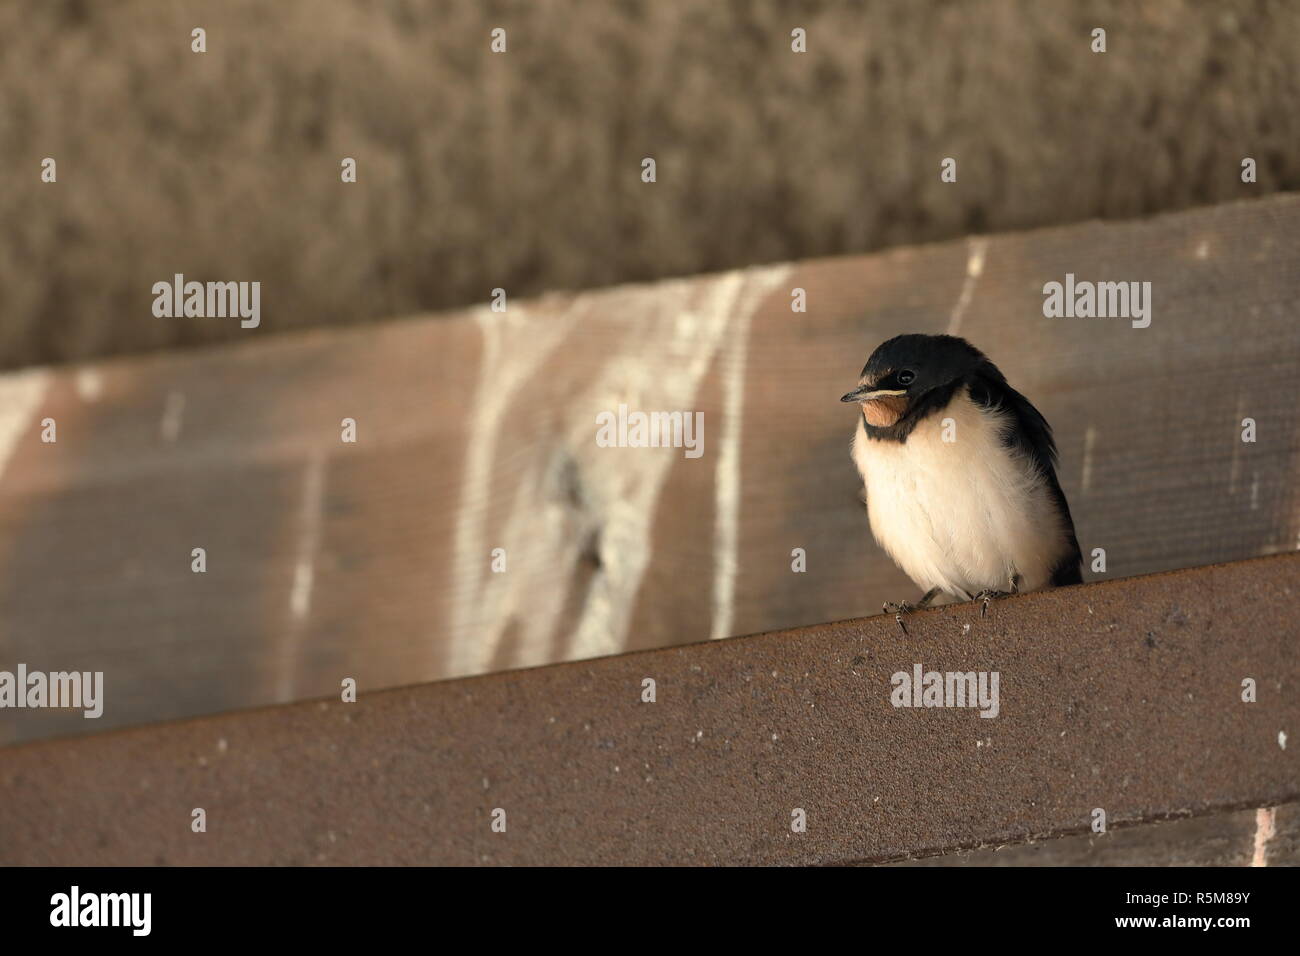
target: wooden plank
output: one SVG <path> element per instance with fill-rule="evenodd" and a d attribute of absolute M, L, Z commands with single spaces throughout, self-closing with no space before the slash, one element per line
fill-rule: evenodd
<path fill-rule="evenodd" d="M 1126 224 L 1083 226 L 569 295 L 355 330 L 267 338 L 250 331 L 247 345 L 0 377 L 0 669 L 104 670 L 114 703 L 99 720 L 0 710 L 0 740 L 20 740 L 332 694 L 346 675 L 370 689 L 871 614 L 914 589 L 870 539 L 848 450 L 854 416 L 837 401 L 877 343 L 898 331 L 959 331 L 987 352 L 1056 426 L 1062 473 L 1085 553 L 1105 548 L 1109 578 L 1295 550 L 1300 540 L 1300 324 L 1300 198 L 1277 197 Z M 1148 329 L 1120 319 L 1044 319 L 1042 285 L 1065 278 L 1151 281 L 1155 313 Z M 634 410 L 704 412 L 704 455 L 691 460 L 679 448 L 598 448 L 596 417 L 623 404 Z M 193 547 L 207 548 L 208 573 L 190 573 Z M 57 419 L 58 443 L 41 443 L 40 420 Z M 340 442 L 342 418 L 357 419 L 359 442 Z M 807 290 L 808 313 L 791 313 L 792 288 Z M 1258 422 L 1258 442 L 1241 442 L 1242 417 Z M 806 549 L 807 572 L 791 571 L 791 549 Z M 507 571 L 492 573 L 492 549 L 505 549 Z"/>
<path fill-rule="evenodd" d="M 969 604 L 918 612 L 907 637 L 885 616 L 363 694 L 354 703 L 326 700 L 10 747 L 0 753 L 0 865 L 329 864 L 842 864 L 886 861 L 976 847 L 1087 834 L 1102 808 L 1110 832 L 1161 820 L 1300 802 L 1296 634 L 1300 553 L 1024 595 L 998 602 L 985 619 Z M 999 673 L 996 707 L 894 707 L 895 674 L 923 670 Z M 1265 849 L 1281 861 L 1294 857 L 1293 832 L 1285 820 Z M 1241 701 L 1243 677 L 1257 680 L 1257 701 Z M 206 810 L 206 833 L 190 830 L 195 807 Z M 655 680 L 655 701 L 642 700 L 645 678 Z M 1240 852 L 1248 841 L 1245 830 L 1227 841 Z M 805 811 L 806 831 L 794 831 L 795 810 Z M 495 810 L 504 810 L 506 830 L 492 829 Z"/>

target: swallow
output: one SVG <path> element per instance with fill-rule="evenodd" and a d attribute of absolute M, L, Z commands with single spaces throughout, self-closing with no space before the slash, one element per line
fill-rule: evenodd
<path fill-rule="evenodd" d="M 960 601 L 980 600 L 982 617 L 992 599 L 1012 593 L 1082 583 L 1082 559 L 1068 503 L 1056 475 L 1057 452 L 1049 423 L 984 354 L 961 338 L 947 335 L 904 334 L 880 344 L 863 367 L 857 387 L 840 399 L 861 406 L 851 453 L 863 481 L 870 527 L 877 542 L 924 594 L 917 604 L 888 602 L 884 608 L 907 634 L 902 614 L 929 605 L 942 595 Z"/>

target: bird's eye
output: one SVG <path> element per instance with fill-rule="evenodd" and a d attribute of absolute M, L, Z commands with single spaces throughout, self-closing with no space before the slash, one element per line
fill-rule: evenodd
<path fill-rule="evenodd" d="M 915 379 L 915 372 L 909 369 L 904 369 L 897 373 L 896 378 L 899 384 L 905 386 L 910 385 Z"/>

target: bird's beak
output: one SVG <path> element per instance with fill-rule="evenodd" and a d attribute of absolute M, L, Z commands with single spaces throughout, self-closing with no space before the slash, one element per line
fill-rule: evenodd
<path fill-rule="evenodd" d="M 906 394 L 905 390 L 874 389 L 871 385 L 864 385 L 842 396 L 841 402 L 848 403 L 864 403 L 883 398 L 901 396 Z"/>

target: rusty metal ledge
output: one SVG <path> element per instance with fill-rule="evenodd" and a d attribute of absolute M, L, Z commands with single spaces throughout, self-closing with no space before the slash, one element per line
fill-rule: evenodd
<path fill-rule="evenodd" d="M 996 603 L 985 620 L 968 604 L 915 614 L 908 638 L 883 616 L 839 623 L 361 695 L 358 703 L 312 702 L 0 749 L 0 862 L 7 864 L 736 864 L 869 862 L 1088 831 L 1094 808 L 1105 809 L 1109 827 L 1227 809 L 1279 804 L 1300 798 L 1300 699 L 1295 646 L 1300 627 L 1300 555 L 1293 554 L 1015 597 Z M 897 709 L 890 704 L 891 674 L 925 669 L 1000 672 L 1000 714 L 989 720 L 973 709 Z M 1257 681 L 1258 703 L 1241 701 L 1244 678 Z M 192 809 L 206 810 L 207 832 L 191 832 Z M 807 812 L 807 833 L 791 832 L 794 809 Z M 656 702 L 642 702 L 644 679 L 655 680 Z M 491 829 L 495 809 L 505 810 L 506 832 Z"/>

